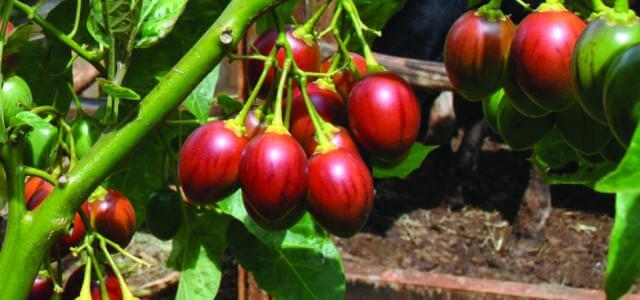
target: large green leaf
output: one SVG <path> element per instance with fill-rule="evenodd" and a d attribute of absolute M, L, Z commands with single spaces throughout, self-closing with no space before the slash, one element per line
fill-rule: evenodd
<path fill-rule="evenodd" d="M 170 33 L 178 19 L 184 10 L 188 1 L 186 0 L 143 0 L 141 12 L 141 17 L 138 26 L 137 34 L 134 47 L 139 48 L 147 48 L 153 46 Z"/>
<path fill-rule="evenodd" d="M 219 76 L 219 67 L 216 67 L 206 76 L 185 100 L 183 104 L 198 120 L 202 124 L 206 122 L 209 116 L 213 101 L 215 91 Z"/>
<path fill-rule="evenodd" d="M 640 129 L 636 129 L 630 145 L 624 157 L 615 170 L 600 180 L 596 185 L 596 190 L 601 192 L 618 193 L 622 192 L 626 193 L 633 192 L 640 192 Z"/>
<path fill-rule="evenodd" d="M 616 197 L 616 208 L 615 219 L 610 239 L 605 286 L 608 299 L 617 299 L 626 293 L 629 289 L 640 276 L 640 193 L 619 193 Z"/>
<path fill-rule="evenodd" d="M 439 146 L 429 146 L 418 143 L 414 143 L 411 148 L 409 154 L 402 160 L 393 164 L 381 163 L 375 163 L 373 167 L 373 176 L 376 178 L 392 178 L 394 177 L 403 179 L 410 175 L 415 170 L 419 168 L 424 160 L 431 151 L 435 150 Z"/>
<path fill-rule="evenodd" d="M 107 186 L 115 189 L 127 196 L 134 206 L 138 227 L 145 221 L 145 210 L 148 199 L 151 193 L 166 186 L 166 177 L 167 169 L 164 163 L 168 154 L 164 139 L 169 141 L 176 135 L 176 129 L 172 127 L 166 126 L 154 130 L 137 145 L 114 169 L 106 183 Z"/>
<path fill-rule="evenodd" d="M 219 203 L 219 207 L 226 213 L 234 217 L 238 222 L 234 222 L 230 225 L 228 235 L 228 244 L 241 265 L 252 273 L 258 284 L 276 299 L 343 299 L 345 291 L 345 277 L 339 253 L 337 249 L 323 231 L 316 225 L 307 213 L 298 223 L 288 230 L 279 232 L 266 231 L 254 223 L 248 215 L 243 205 L 240 191 Z"/>
<path fill-rule="evenodd" d="M 169 35 L 153 47 L 142 49 L 135 49 L 133 53 L 132 61 L 124 81 L 124 85 L 133 89 L 139 94 L 144 97 L 158 82 L 158 78 L 167 73 L 178 61 L 193 45 L 219 15 L 229 2 L 228 0 L 218 0 L 214 1 L 204 0 L 190 0 L 188 4 Z"/>
<path fill-rule="evenodd" d="M 562 138 L 558 131 L 554 129 L 539 142 L 534 147 L 531 162 L 544 171 L 543 178 L 547 184 L 556 185 L 566 184 L 575 185 L 583 185 L 593 188 L 597 181 L 615 168 L 615 164 L 608 162 L 604 162 L 596 164 L 589 164 L 578 158 L 575 152 Z"/>
<path fill-rule="evenodd" d="M 183 227 L 174 239 L 171 257 L 172 265 L 181 272 L 179 284 L 175 299 L 204 299 L 208 300 L 214 298 L 219 288 L 221 279 L 221 263 L 220 258 L 227 246 L 226 241 L 227 228 L 231 219 L 225 215 L 208 212 L 198 215 L 193 218 L 188 218 L 189 225 Z"/>

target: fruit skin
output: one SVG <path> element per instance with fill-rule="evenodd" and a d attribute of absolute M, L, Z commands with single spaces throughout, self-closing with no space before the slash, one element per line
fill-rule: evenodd
<path fill-rule="evenodd" d="M 444 62 L 449 78 L 457 93 L 469 100 L 481 100 L 496 92 L 502 85 L 505 80 L 507 60 L 512 40 L 515 30 L 515 25 L 507 16 L 493 21 L 473 11 L 469 11 L 456 20 L 447 35 L 444 48 Z"/>
<path fill-rule="evenodd" d="M 277 220 L 272 220 L 266 219 L 260 216 L 247 201 L 245 195 L 243 195 L 243 200 L 244 206 L 248 214 L 256 224 L 265 229 L 276 231 L 280 231 L 285 230 L 291 227 L 297 223 L 302 217 L 306 211 L 304 203 L 300 203 L 290 212 L 283 217 Z"/>
<path fill-rule="evenodd" d="M 494 132 L 499 133 L 498 129 L 497 120 L 497 112 L 501 102 L 503 98 L 504 92 L 503 90 L 500 90 L 490 97 L 482 101 L 482 106 L 484 119 L 487 124 Z"/>
<path fill-rule="evenodd" d="M 73 300 L 77 298 L 81 292 L 84 276 L 85 266 L 80 266 L 73 272 L 67 280 L 64 286 L 64 291 L 61 297 L 64 300 Z M 122 292 L 116 276 L 110 267 L 106 267 L 104 271 L 106 274 L 104 280 L 108 296 L 110 300 L 122 300 Z M 92 275 L 91 286 L 91 295 L 93 300 L 101 300 L 101 288 L 99 280 L 96 277 L 95 270 L 92 270 L 91 275 Z"/>
<path fill-rule="evenodd" d="M 316 221 L 330 232 L 338 236 L 346 238 L 353 236 L 364 226 L 371 212 L 373 205 L 374 192 L 373 181 L 368 169 L 362 160 L 344 149 L 335 149 L 328 152 L 315 155 L 309 160 L 309 185 L 307 199 L 309 211 Z"/>
<path fill-rule="evenodd" d="M 49 167 L 53 158 L 55 155 L 55 151 L 54 151 L 58 141 L 58 129 L 53 126 L 33 128 L 28 131 L 25 137 L 24 164 L 28 166 L 32 166 L 37 168 L 44 169 Z"/>
<path fill-rule="evenodd" d="M 183 220 L 180 204 L 181 198 L 179 194 L 171 190 L 161 190 L 153 193 L 149 198 L 146 208 L 146 223 L 149 230 L 155 237 L 161 240 L 171 240 L 179 230 Z"/>
<path fill-rule="evenodd" d="M 287 28 L 286 36 L 292 50 L 294 60 L 298 67 L 304 71 L 315 72 L 319 70 L 321 53 L 318 45 L 316 41 L 312 41 L 308 43 L 302 39 L 294 36 L 292 28 Z M 277 37 L 277 29 L 272 29 L 260 35 L 255 41 L 253 45 L 262 55 L 269 55 L 275 45 Z M 246 72 L 250 84 L 253 88 L 258 80 L 264 68 L 264 62 L 260 60 L 248 60 L 246 64 Z M 261 95 L 265 96 L 273 85 L 278 83 L 274 81 L 275 73 L 274 67 L 268 73 L 263 83 L 261 90 Z M 279 67 L 282 68 L 286 57 L 285 49 L 280 48 L 276 54 L 276 60 Z M 253 47 L 250 47 L 249 54 L 255 54 Z"/>
<path fill-rule="evenodd" d="M 420 108 L 416 95 L 409 84 L 397 75 L 385 72 L 371 74 L 362 79 L 352 90 L 347 105 L 348 119 L 350 128 L 357 142 L 374 156 L 382 161 L 393 161 L 401 158 L 406 154 L 417 137 L 420 125 Z"/>
<path fill-rule="evenodd" d="M 512 44 L 510 54 L 513 64 L 515 77 L 519 85 L 525 93 L 534 102 L 545 109 L 553 111 L 561 111 L 569 107 L 575 100 L 575 93 L 571 77 L 571 58 L 576 41 L 578 37 L 585 27 L 585 23 L 575 15 L 565 10 L 557 11 L 538 11 L 531 13 L 521 22 L 516 31 Z"/>
<path fill-rule="evenodd" d="M 335 131 L 330 133 L 328 137 L 333 144 L 339 148 L 344 149 L 348 151 L 357 157 L 361 157 L 359 150 L 356 144 L 353 140 L 347 129 L 337 126 L 339 127 L 335 127 Z M 315 152 L 318 145 L 317 138 L 316 140 L 315 135 L 305 146 L 305 152 L 309 158 L 310 157 L 313 156 Z"/>
<path fill-rule="evenodd" d="M 545 116 L 552 112 L 543 108 L 534 102 L 523 92 L 521 88 L 517 82 L 515 77 L 513 68 L 513 64 L 510 59 L 508 66 L 508 75 L 505 79 L 503 88 L 505 93 L 513 106 L 517 111 L 526 116 L 531 118 L 535 118 Z"/>
<path fill-rule="evenodd" d="M 565 141 L 574 149 L 584 154 L 595 154 L 602 150 L 612 137 L 609 127 L 601 124 L 589 117 L 579 104 L 575 103 L 569 108 L 561 112 L 556 113 L 556 121 L 557 127 Z"/>
<path fill-rule="evenodd" d="M 348 99 L 349 94 L 351 90 L 355 85 L 358 81 L 355 74 L 348 66 L 347 69 L 337 73 L 332 77 L 333 82 L 338 93 L 343 99 Z M 364 77 L 368 70 L 365 58 L 358 54 L 351 52 L 350 51 L 349 55 L 353 63 L 360 78 Z M 328 58 L 323 61 L 320 67 L 320 72 L 328 72 L 331 66 L 334 56 Z"/>
<path fill-rule="evenodd" d="M 238 186 L 238 169 L 242 153 L 249 140 L 246 136 L 241 136 L 227 126 L 228 122 L 218 121 L 203 125 L 190 134 L 179 153 L 179 174 L 182 190 L 188 201 L 195 204 L 205 204 L 220 201 L 235 191 Z"/>
<path fill-rule="evenodd" d="M 78 246 L 82 241 L 86 234 L 86 229 L 79 213 L 76 212 L 74 216 L 74 220 L 68 234 L 64 234 L 60 236 L 57 242 L 52 249 L 52 257 L 60 256 L 63 257 L 70 253 L 70 247 Z M 37 208 L 46 198 L 54 188 L 52 184 L 41 178 L 37 177 L 30 177 L 25 184 L 25 202 L 27 206 L 27 210 L 31 211 Z M 83 203 L 82 208 L 86 215 L 89 215 L 87 202 Z M 55 252 L 59 250 L 59 254 Z"/>
<path fill-rule="evenodd" d="M 54 291 L 54 284 L 51 278 L 45 278 L 38 276 L 34 281 L 29 295 L 28 300 L 48 300 L 52 298 Z"/>
<path fill-rule="evenodd" d="M 291 135 L 271 132 L 268 128 L 267 132 L 253 139 L 247 146 L 242 155 L 239 171 L 240 185 L 243 191 L 243 198 L 245 203 L 249 204 L 258 215 L 264 219 L 271 220 L 279 220 L 288 214 L 303 201 L 307 187 L 307 161 L 304 151 L 295 139 Z"/>
<path fill-rule="evenodd" d="M 506 143 L 514 150 L 518 151 L 527 149 L 534 145 L 548 133 L 553 127 L 553 114 L 538 118 L 530 118 L 523 115 L 516 110 L 505 95 L 500 104 L 497 114 L 497 121 L 499 132 Z"/>
<path fill-rule="evenodd" d="M 100 136 L 103 130 L 103 127 L 99 121 L 91 116 L 83 115 L 79 116 L 70 124 L 71 128 L 71 132 L 74 140 L 76 155 L 78 159 L 82 158 L 96 142 Z M 67 138 L 67 144 L 71 141 Z"/>
<path fill-rule="evenodd" d="M 307 84 L 307 93 L 316 110 L 325 121 L 336 124 L 342 124 L 346 118 L 345 108 L 341 98 L 336 92 L 323 87 L 316 83 L 311 83 Z M 314 135 L 315 129 L 307 110 L 303 95 L 300 89 L 296 88 L 292 93 L 292 100 L 290 120 L 290 131 L 292 136 L 299 141 L 301 145 L 305 145 Z M 287 104 L 283 103 L 283 106 Z"/>
<path fill-rule="evenodd" d="M 617 163 L 621 161 L 626 153 L 626 150 L 618 143 L 616 139 L 611 139 L 611 140 L 600 152 L 603 157 L 608 161 L 615 163 Z"/>
<path fill-rule="evenodd" d="M 3 102 L 2 112 L 4 115 L 4 120 L 5 124 L 10 124 L 12 118 L 20 112 L 26 110 L 27 107 L 33 105 L 32 93 L 27 83 L 21 77 L 13 75 L 5 80 L 2 86 Z"/>
<path fill-rule="evenodd" d="M 135 233 L 136 217 L 134 209 L 128 198 L 119 192 L 113 189 L 107 189 L 103 199 L 95 199 L 89 203 L 90 218 L 92 226 L 95 230 L 110 240 L 117 243 L 123 248 L 127 246 Z"/>
<path fill-rule="evenodd" d="M 613 59 L 619 55 L 623 50 L 634 44 L 640 42 L 640 23 L 636 19 L 632 24 L 624 25 L 615 23 L 601 17 L 590 22 L 577 41 L 571 62 L 572 70 L 572 76 L 579 103 L 590 117 L 603 124 L 607 124 L 603 104 L 603 99 L 605 76 Z"/>
<path fill-rule="evenodd" d="M 635 79 L 640 71 L 640 45 L 635 45 L 622 52 L 612 63 L 606 75 L 604 99 L 604 108 L 607 121 L 614 136 L 624 148 L 628 148 L 640 116 L 640 90 Z"/>

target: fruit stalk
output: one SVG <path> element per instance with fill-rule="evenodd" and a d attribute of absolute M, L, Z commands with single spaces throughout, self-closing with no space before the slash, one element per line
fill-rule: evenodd
<path fill-rule="evenodd" d="M 615 0 L 614 5 L 614 11 L 617 13 L 627 13 L 629 10 L 629 4 L 628 0 Z"/>
<path fill-rule="evenodd" d="M 380 69 L 381 67 L 372 52 L 364 36 L 364 29 L 363 24 L 358 14 L 357 8 L 352 0 L 341 0 L 341 4 L 349 16 L 351 20 L 355 30 L 356 34 L 362 45 L 363 49 L 363 54 L 366 60 L 368 69 L 371 70 Z"/>
<path fill-rule="evenodd" d="M 244 123 L 249 112 L 258 95 L 267 76 L 274 63 L 275 59 L 276 48 L 274 47 L 270 54 L 266 59 L 264 63 L 264 68 L 257 82 L 250 95 L 239 114 L 236 116 L 235 120 L 237 124 L 244 124 Z"/>
<path fill-rule="evenodd" d="M 80 160 L 74 169 L 67 174 L 67 184 L 54 189 L 46 201 L 26 219 L 18 213 L 11 216 L 14 227 L 8 231 L 3 249 L 0 253 L 0 274 L 16 274 L 0 281 L 0 299 L 25 299 L 29 291 L 44 256 L 55 240 L 72 220 L 71 216 L 75 210 L 107 176 L 117 163 L 128 153 L 189 94 L 211 69 L 220 62 L 229 51 L 233 50 L 238 41 L 242 39 L 247 28 L 254 19 L 281 2 L 281 0 L 253 0 L 250 5 L 244 0 L 232 0 L 216 21 L 192 48 L 141 102 L 136 118 L 121 127 L 103 135 L 95 145 L 91 153 Z M 28 228 L 29 234 L 20 234 Z M 24 211 L 24 203 L 20 203 Z"/>

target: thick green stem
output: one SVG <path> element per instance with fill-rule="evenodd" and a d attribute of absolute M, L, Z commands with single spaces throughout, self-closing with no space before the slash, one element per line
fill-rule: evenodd
<path fill-rule="evenodd" d="M 265 11 L 278 4 L 282 0 L 254 0 L 249 4 L 244 0 L 232 0 L 217 20 L 186 55 L 171 69 L 154 89 L 141 101 L 139 110 L 132 121 L 103 135 L 94 146 L 67 175 L 67 184 L 55 189 L 37 210 L 18 220 L 20 227 L 8 231 L 4 247 L 0 255 L 0 274 L 15 274 L 0 280 L 0 299 L 26 299 L 41 262 L 58 235 L 62 233 L 71 221 L 75 210 L 108 175 L 111 170 L 159 123 L 169 114 L 224 57 L 241 39 L 250 23 Z M 21 230 L 29 232 L 21 236 Z"/>
<path fill-rule="evenodd" d="M 14 0 L 14 5 L 31 19 L 45 30 L 51 33 L 55 37 L 70 48 L 75 52 L 93 65 L 100 73 L 104 73 L 104 67 L 99 62 L 99 58 L 82 47 L 71 38 L 52 24 L 50 23 L 41 16 L 31 7 L 19 1 Z"/>
<path fill-rule="evenodd" d="M 629 1 L 627 0 L 615 0 L 614 5 L 614 11 L 617 13 L 625 13 L 629 11 Z"/>

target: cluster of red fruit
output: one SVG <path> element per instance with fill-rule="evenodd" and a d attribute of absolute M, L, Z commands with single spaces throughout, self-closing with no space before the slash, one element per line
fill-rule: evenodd
<path fill-rule="evenodd" d="M 416 138 L 420 123 L 420 111 L 417 99 L 411 87 L 399 76 L 386 72 L 367 74 L 367 65 L 361 56 L 352 53 L 349 58 L 355 65 L 357 73 L 347 70 L 335 74 L 331 81 L 320 80 L 306 84 L 306 92 L 319 116 L 325 121 L 321 130 L 330 143 L 317 140 L 313 119 L 306 106 L 303 92 L 297 84 L 292 91 L 289 128 L 268 123 L 261 113 L 254 110 L 245 121 L 239 124 L 233 120 L 208 123 L 195 130 L 184 143 L 179 159 L 179 174 L 182 191 L 189 202 L 196 204 L 213 203 L 223 199 L 240 187 L 247 212 L 258 225 L 271 230 L 281 230 L 292 226 L 307 209 L 317 222 L 333 234 L 343 237 L 351 237 L 365 224 L 373 205 L 374 188 L 371 174 L 361 155 L 358 145 L 375 159 L 388 162 L 396 161 L 404 157 Z M 332 63 L 332 57 L 321 63 L 318 43 L 297 37 L 292 29 L 287 29 L 286 35 L 297 68 L 309 72 L 327 71 Z M 277 30 L 272 30 L 261 35 L 254 43 L 254 47 L 261 55 L 268 55 L 276 45 Z M 249 60 L 246 72 L 253 87 L 263 72 L 264 60 Z M 261 89 L 263 96 L 275 83 L 279 72 L 274 68 L 268 71 Z M 281 70 L 286 56 L 285 49 L 279 48 L 275 57 Z"/>
<path fill-rule="evenodd" d="M 89 220 L 91 226 L 95 231 L 124 248 L 129 244 L 135 232 L 136 218 L 135 212 L 129 200 L 117 190 L 107 189 L 101 198 L 85 202 L 82 206 L 82 210 Z M 77 211 L 73 222 L 67 234 L 62 235 L 52 249 L 51 256 L 56 257 L 64 257 L 70 253 L 70 248 L 78 246 L 83 242 L 87 232 L 84 221 Z M 25 184 L 25 199 L 27 210 L 32 211 L 37 209 L 54 188 L 52 184 L 39 177 L 30 177 Z M 54 286 L 52 278 L 38 277 L 33 284 L 30 299 L 50 299 L 54 291 Z M 66 282 L 62 299 L 74 299 L 79 295 L 83 277 L 84 267 L 80 267 Z M 110 299 L 120 299 L 120 288 L 111 270 L 107 268 L 107 276 L 105 282 L 110 293 L 118 294 L 118 297 L 110 297 Z M 92 285 L 92 294 L 96 291 L 98 296 L 100 292 L 99 280 L 93 280 Z M 102 298 L 94 296 L 94 300 Z"/>
<path fill-rule="evenodd" d="M 640 59 L 630 59 L 640 46 L 630 47 L 640 41 L 640 21 L 631 10 L 621 12 L 604 6 L 590 18 L 588 24 L 565 8 L 559 1 L 549 0 L 522 20 L 517 29 L 513 22 L 499 10 L 499 2 L 493 1 L 475 11 L 471 11 L 459 18 L 449 31 L 445 47 L 445 65 L 451 81 L 458 93 L 472 101 L 483 100 L 485 116 L 490 126 L 502 135 L 503 139 L 516 150 L 527 149 L 539 141 L 553 128 L 557 128 L 564 140 L 583 160 L 594 162 L 600 160 L 618 161 L 629 143 L 638 119 L 632 112 L 640 99 L 640 95 L 628 80 L 631 71 L 640 69 Z M 494 96 L 501 88 L 505 96 Z"/>

